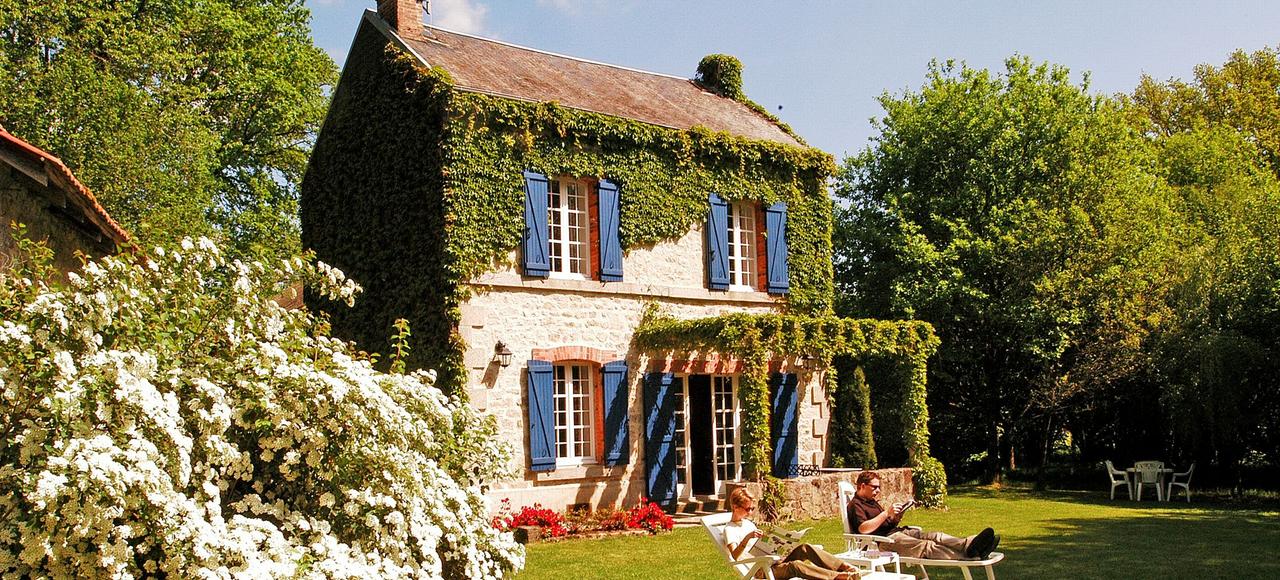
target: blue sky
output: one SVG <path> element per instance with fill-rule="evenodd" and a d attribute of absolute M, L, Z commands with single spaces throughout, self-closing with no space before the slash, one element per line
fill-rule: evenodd
<path fill-rule="evenodd" d="M 1088 70 L 1091 92 L 1102 93 L 1131 92 L 1143 73 L 1159 79 L 1192 78 L 1195 64 L 1221 64 L 1235 48 L 1250 51 L 1280 44 L 1280 2 L 1246 1 L 952 1 L 718 0 L 432 0 L 430 24 L 556 53 L 690 78 L 702 56 L 713 53 L 731 53 L 744 63 L 744 87 L 748 96 L 782 118 L 810 143 L 841 158 L 866 148 L 875 130 L 868 119 L 882 115 L 877 96 L 921 87 L 930 60 L 954 59 L 979 68 L 1002 69 L 1005 58 L 1016 54 L 1069 67 L 1078 82 Z M 361 13 L 376 0 L 305 0 L 313 14 L 313 30 L 317 43 L 342 65 Z"/>

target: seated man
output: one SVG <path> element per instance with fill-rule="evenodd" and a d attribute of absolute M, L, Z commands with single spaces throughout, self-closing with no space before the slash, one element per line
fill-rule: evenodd
<path fill-rule="evenodd" d="M 958 538 L 943 533 L 899 526 L 902 516 L 901 506 L 896 504 L 885 510 L 876 500 L 881 490 L 880 478 L 875 471 L 863 471 L 857 476 L 855 497 L 847 504 L 848 521 L 854 533 L 880 535 L 895 540 L 892 544 L 881 547 L 907 557 L 948 560 L 985 559 L 998 546 L 999 536 L 989 527 L 977 534 L 966 538 Z"/>
<path fill-rule="evenodd" d="M 785 557 L 771 567 L 775 578 L 799 578 L 819 580 L 853 580 L 860 576 L 855 568 L 830 554 L 809 544 L 799 544 L 787 554 L 777 554 Z M 770 555 L 769 551 L 756 542 L 764 535 L 747 516 L 754 511 L 756 504 L 755 498 L 744 488 L 737 488 L 730 495 L 729 500 L 732 511 L 731 521 L 725 526 L 724 535 L 725 544 L 735 561 L 747 554 L 754 556 Z"/>

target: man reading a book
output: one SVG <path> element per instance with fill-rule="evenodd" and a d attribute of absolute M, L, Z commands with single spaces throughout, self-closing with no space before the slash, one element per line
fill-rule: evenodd
<path fill-rule="evenodd" d="M 818 548 L 806 543 L 797 544 L 786 553 L 775 554 L 784 557 L 771 567 L 775 578 L 799 578 L 819 580 L 853 580 L 860 576 L 853 566 Z M 773 555 L 773 549 L 759 540 L 766 535 L 748 517 L 756 508 L 756 499 L 744 488 L 737 488 L 730 495 L 729 500 L 732 511 L 731 521 L 724 528 L 724 541 L 733 559 L 738 560 L 746 556 Z"/>
<path fill-rule="evenodd" d="M 998 546 L 999 537 L 989 526 L 977 534 L 966 538 L 959 538 L 940 532 L 904 527 L 900 523 L 904 512 L 915 503 L 892 504 L 887 511 L 877 501 L 881 488 L 880 478 L 875 471 L 863 471 L 857 476 L 855 497 L 847 504 L 848 521 L 854 533 L 879 535 L 893 539 L 893 543 L 880 547 L 908 557 L 946 560 L 985 559 Z"/>

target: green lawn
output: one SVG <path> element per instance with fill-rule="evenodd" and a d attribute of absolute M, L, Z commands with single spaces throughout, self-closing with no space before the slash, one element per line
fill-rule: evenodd
<path fill-rule="evenodd" d="M 1110 500 L 1099 492 L 1034 492 L 1023 490 L 994 491 L 970 488 L 951 493 L 948 511 L 919 510 L 908 513 L 907 523 L 960 535 L 971 534 L 990 524 L 1002 535 L 1001 549 L 1007 559 L 996 567 L 997 578 L 1109 578 L 1123 576 L 1142 578 L 1185 577 L 1280 578 L 1280 512 L 1273 502 L 1262 508 L 1203 501 L 1162 503 Z M 701 528 L 679 530 L 656 537 L 641 536 L 536 544 L 529 548 L 526 569 L 516 577 L 521 580 L 575 578 L 696 579 L 733 577 Z M 814 526 L 809 537 L 833 551 L 843 550 L 838 519 L 798 523 L 794 527 Z M 958 570 L 936 569 L 930 577 L 940 579 L 963 578 Z"/>

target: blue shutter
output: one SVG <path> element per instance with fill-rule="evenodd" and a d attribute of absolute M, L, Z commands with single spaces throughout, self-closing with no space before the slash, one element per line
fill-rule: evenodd
<path fill-rule="evenodd" d="M 629 439 L 628 372 L 626 361 L 614 361 L 603 364 L 603 394 L 605 427 L 604 432 L 604 463 L 608 466 L 623 465 L 629 463 L 630 456 Z"/>
<path fill-rule="evenodd" d="M 785 374 L 773 373 L 771 384 L 771 403 L 772 413 L 771 428 L 773 444 L 773 476 L 780 478 L 797 477 L 798 454 L 797 375 L 790 373 Z"/>
<path fill-rule="evenodd" d="M 549 186 L 548 178 L 542 174 L 530 171 L 524 171 L 525 189 L 524 211 L 525 229 L 523 240 L 523 268 L 525 276 L 547 277 L 550 270 L 547 215 L 547 201 Z"/>
<path fill-rule="evenodd" d="M 601 179 L 598 186 L 598 207 L 600 275 L 601 281 L 612 282 L 619 282 L 623 280 L 623 272 L 622 253 L 619 234 L 620 202 L 618 186 L 614 183 L 605 179 Z"/>
<path fill-rule="evenodd" d="M 709 288 L 713 290 L 727 290 L 729 285 L 728 264 L 728 204 L 714 192 L 708 195 L 710 208 L 706 227 L 708 258 L 708 270 Z"/>
<path fill-rule="evenodd" d="M 775 294 L 785 294 L 789 293 L 788 250 L 786 238 L 787 206 L 786 202 L 779 202 L 766 209 L 767 245 L 767 292 Z"/>
<path fill-rule="evenodd" d="M 645 404 L 646 480 L 646 492 L 650 500 L 663 506 L 674 508 L 677 492 L 675 429 L 675 391 L 680 385 L 672 373 L 655 373 L 646 374 L 644 394 Z"/>
<path fill-rule="evenodd" d="M 554 471 L 556 464 L 555 437 L 553 402 L 553 367 L 550 362 L 538 360 L 529 360 L 527 372 L 529 444 L 530 467 L 531 471 Z"/>

